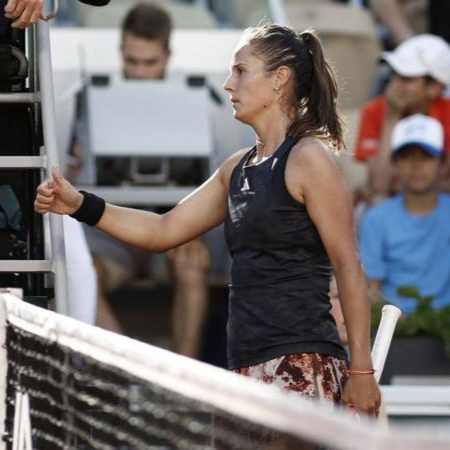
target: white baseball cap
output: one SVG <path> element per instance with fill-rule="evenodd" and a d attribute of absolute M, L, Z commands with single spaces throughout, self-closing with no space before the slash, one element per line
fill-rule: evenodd
<path fill-rule="evenodd" d="M 395 72 L 402 76 L 411 77 L 429 76 L 441 83 L 445 85 L 450 84 L 450 47 L 448 43 L 440 37 L 429 34 L 422 34 L 412 37 L 406 40 L 399 45 L 391 52 L 382 52 L 381 59 L 387 62 Z"/>
<path fill-rule="evenodd" d="M 418 146 L 434 157 L 438 157 L 444 154 L 444 133 L 442 125 L 438 120 L 426 115 L 416 114 L 400 120 L 394 128 L 391 143 L 393 154 L 409 146 Z"/>

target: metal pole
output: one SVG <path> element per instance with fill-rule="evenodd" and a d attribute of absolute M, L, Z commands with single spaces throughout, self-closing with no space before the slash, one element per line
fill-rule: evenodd
<path fill-rule="evenodd" d="M 271 15 L 274 21 L 275 22 L 281 25 L 287 26 L 288 24 L 288 19 L 285 5 L 283 0 L 268 0 L 268 4 Z"/>
<path fill-rule="evenodd" d="M 23 296 L 18 290 L 13 291 L 6 289 L 0 289 L 0 435 L 3 435 L 5 431 L 6 407 L 7 403 L 7 373 L 8 365 L 6 343 L 6 338 L 7 316 L 3 295 L 6 293 L 13 293 L 18 296 Z M 0 450 L 7 450 L 6 441 L 0 439 Z"/>
<path fill-rule="evenodd" d="M 357 8 L 363 8 L 363 0 L 350 0 L 350 6 Z"/>
<path fill-rule="evenodd" d="M 59 8 L 59 0 L 53 0 L 53 7 L 51 12 L 49 15 L 45 16 L 45 21 L 47 21 L 57 16 Z"/>
<path fill-rule="evenodd" d="M 47 173 L 50 174 L 52 167 L 58 165 L 57 137 L 56 126 L 56 116 L 54 98 L 49 31 L 49 24 L 45 21 L 39 21 L 37 24 L 37 35 L 38 57 L 39 82 L 42 98 L 42 114 L 43 128 L 45 152 L 47 156 Z M 69 314 L 67 279 L 64 239 L 63 217 L 54 214 L 50 214 L 51 244 L 52 250 L 53 270 L 55 274 L 55 300 L 57 312 L 65 315 Z"/>
<path fill-rule="evenodd" d="M 208 0 L 195 0 L 194 3 L 197 7 L 202 8 L 203 8 L 207 9 L 209 5 L 208 2 Z"/>

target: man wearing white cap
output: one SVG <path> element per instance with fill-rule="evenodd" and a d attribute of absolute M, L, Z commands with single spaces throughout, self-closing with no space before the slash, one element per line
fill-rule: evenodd
<path fill-rule="evenodd" d="M 444 135 L 442 126 L 437 120 L 428 116 L 417 114 L 399 121 L 393 130 L 391 156 L 394 168 L 399 178 L 401 193 L 369 209 L 363 218 L 360 230 L 360 250 L 361 258 L 374 298 L 380 298 L 380 294 L 399 307 L 407 314 L 412 312 L 416 305 L 413 299 L 402 297 L 396 290 L 403 286 L 415 286 L 423 296 L 434 296 L 433 306 L 439 308 L 450 304 L 450 195 L 440 192 L 439 183 L 444 167 Z"/>
<path fill-rule="evenodd" d="M 393 127 L 403 118 L 415 114 L 424 114 L 436 118 L 442 125 L 444 129 L 444 148 L 446 153 L 450 153 L 450 99 L 442 97 L 445 89 L 450 82 L 450 46 L 441 38 L 433 35 L 421 34 L 406 40 L 392 52 L 384 52 L 381 57 L 392 68 L 393 74 L 386 89 L 385 94 L 369 102 L 363 107 L 355 153 L 355 158 L 360 161 L 366 161 L 369 165 L 369 176 L 368 187 L 375 197 L 384 198 L 393 190 L 390 151 L 390 145 Z"/>

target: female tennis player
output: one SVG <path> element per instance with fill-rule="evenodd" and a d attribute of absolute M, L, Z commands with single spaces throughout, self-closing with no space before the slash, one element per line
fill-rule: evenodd
<path fill-rule="evenodd" d="M 228 330 L 228 363 L 231 370 L 280 386 L 284 390 L 323 401 L 351 405 L 361 412 L 376 416 L 380 402 L 380 391 L 374 378 L 370 352 L 369 305 L 366 281 L 359 262 L 353 223 L 352 204 L 344 179 L 332 154 L 332 147 L 341 148 L 343 140 L 341 122 L 336 110 L 337 84 L 316 36 L 308 31 L 298 34 L 288 27 L 267 25 L 246 30 L 232 58 L 230 74 L 223 86 L 230 96 L 236 119 L 253 127 L 256 134 L 256 146 L 233 154 L 205 183 L 166 214 L 160 215 L 112 205 L 91 194 L 78 191 L 54 169 L 53 179 L 40 184 L 35 203 L 36 213 L 68 214 L 129 244 L 154 252 L 163 252 L 189 241 L 224 222 L 227 242 L 233 261 L 231 279 Z M 340 343 L 335 323 L 330 313 L 329 288 L 331 268 L 335 274 L 348 334 L 350 366 L 346 366 L 346 355 Z"/>

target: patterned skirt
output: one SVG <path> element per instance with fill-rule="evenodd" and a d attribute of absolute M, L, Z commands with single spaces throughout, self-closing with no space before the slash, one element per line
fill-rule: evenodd
<path fill-rule="evenodd" d="M 275 385 L 289 394 L 296 395 L 317 400 L 325 409 L 332 409 L 341 402 L 342 394 L 347 378 L 346 367 L 346 361 L 332 356 L 313 353 L 303 353 L 284 356 L 256 365 L 232 370 L 233 372 L 260 380 L 266 383 Z M 225 431 L 240 442 L 236 445 L 232 445 L 218 438 L 219 433 L 213 437 L 213 448 L 217 450 L 235 450 L 235 448 L 253 450 L 271 450 L 275 449 L 292 450 L 328 450 L 324 447 L 282 435 L 276 432 L 252 426 L 252 424 L 222 416 L 214 418 L 215 425 L 222 430 L 222 436 Z"/>
<path fill-rule="evenodd" d="M 291 394 L 315 399 L 320 402 L 323 406 L 328 407 L 340 403 L 344 386 L 347 380 L 346 367 L 346 361 L 336 357 L 314 353 L 303 353 L 284 356 L 252 366 L 232 370 L 236 373 L 258 379 L 266 383 L 274 385 Z"/>
<path fill-rule="evenodd" d="M 317 400 L 325 409 L 333 409 L 341 400 L 343 389 L 347 380 L 346 361 L 335 357 L 314 353 L 303 353 L 284 356 L 256 365 L 232 370 L 233 372 L 260 380 L 266 383 L 274 385 L 291 395 L 295 395 Z M 214 417 L 214 425 L 213 448 L 217 450 L 234 450 L 238 449 L 255 450 L 270 450 L 274 449 L 293 450 L 326 450 L 324 447 L 292 438 L 250 423 L 221 413 Z"/>
<path fill-rule="evenodd" d="M 295 395 L 317 400 L 324 408 L 331 409 L 341 402 L 342 394 L 347 378 L 345 361 L 335 357 L 314 353 L 303 353 L 284 356 L 252 366 L 232 370 L 235 373 L 254 378 L 276 386 L 291 395 Z M 245 421 L 221 412 L 215 415 L 213 421 L 213 431 L 212 447 L 216 450 L 271 450 L 275 449 L 292 450 L 326 450 L 325 447 L 302 441 Z"/>

